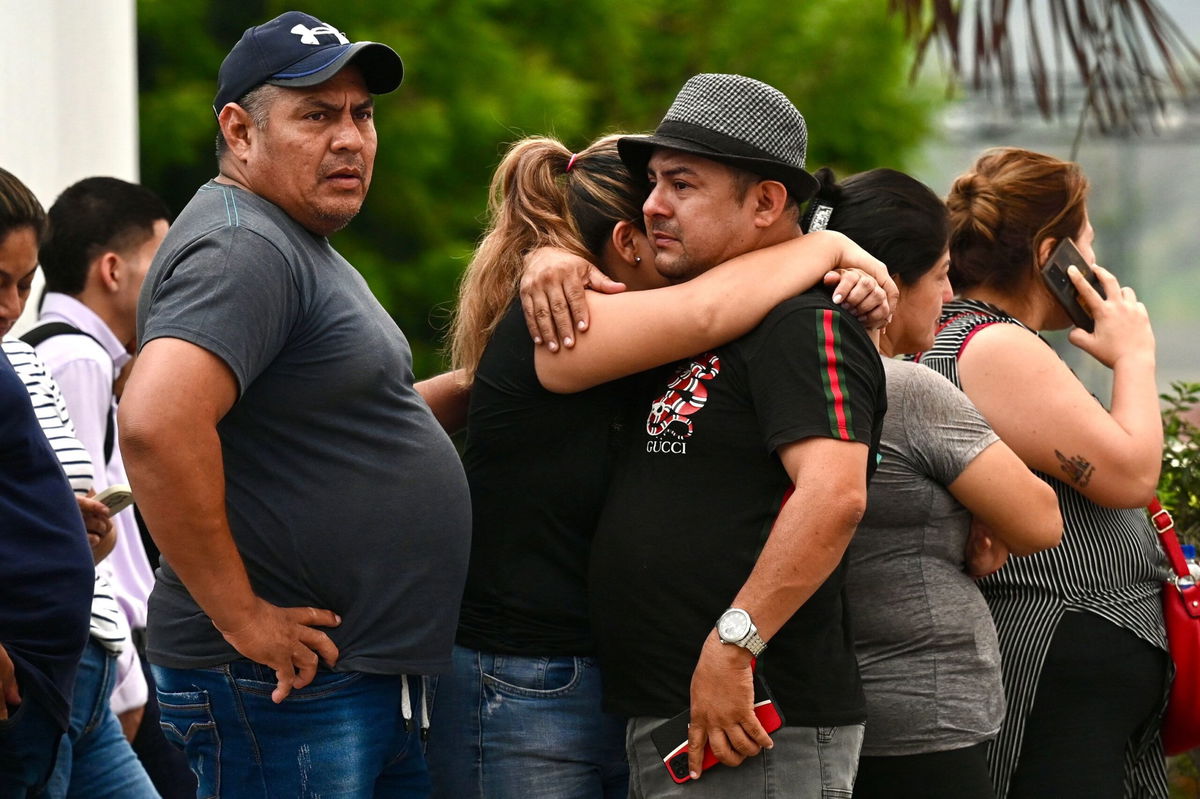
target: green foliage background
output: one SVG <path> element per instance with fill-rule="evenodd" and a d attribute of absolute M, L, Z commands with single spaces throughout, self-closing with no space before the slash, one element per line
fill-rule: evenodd
<path fill-rule="evenodd" d="M 931 116 L 941 101 L 940 89 L 909 86 L 907 75 L 913 54 L 897 19 L 889 18 L 886 0 L 695 0 L 413 0 L 400 4 L 371 0 L 310 0 L 301 9 L 347 32 L 352 40 L 369 39 L 391 44 L 406 62 L 405 84 L 376 105 L 380 147 L 370 196 L 360 216 L 333 242 L 361 272 L 412 342 L 418 377 L 441 369 L 440 347 L 458 279 L 481 229 L 488 181 L 508 142 L 529 134 L 553 134 L 575 148 L 604 132 L 652 130 L 686 77 L 698 72 L 735 72 L 767 81 L 791 97 L 809 122 L 809 166 L 832 165 L 841 173 L 879 166 L 902 168 L 931 128 Z M 138 0 L 138 24 L 142 179 L 178 211 L 216 168 L 211 146 L 216 127 L 211 108 L 219 63 L 244 30 L 295 6 L 262 0 Z"/>
<path fill-rule="evenodd" d="M 1172 515 L 1181 542 L 1200 545 L 1200 428 L 1193 421 L 1195 409 L 1200 406 L 1200 384 L 1174 380 L 1171 385 L 1171 391 L 1160 395 L 1165 407 L 1162 412 L 1164 432 L 1164 449 L 1158 495 L 1162 504 Z"/>

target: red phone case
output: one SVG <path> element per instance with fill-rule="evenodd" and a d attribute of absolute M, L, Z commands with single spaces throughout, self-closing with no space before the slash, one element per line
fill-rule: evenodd
<path fill-rule="evenodd" d="M 680 785 L 690 780 L 687 755 L 690 709 L 686 709 L 652 731 L 651 738 L 672 780 Z M 762 678 L 755 673 L 755 698 L 754 713 L 767 733 L 773 733 L 784 725 L 784 719 Z M 702 770 L 706 770 L 719 762 L 710 747 L 706 746 L 702 763 Z"/>

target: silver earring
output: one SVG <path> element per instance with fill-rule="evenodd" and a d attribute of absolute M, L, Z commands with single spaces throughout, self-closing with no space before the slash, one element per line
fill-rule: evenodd
<path fill-rule="evenodd" d="M 635 266 L 640 265 L 643 259 L 639 256 L 635 256 Z"/>

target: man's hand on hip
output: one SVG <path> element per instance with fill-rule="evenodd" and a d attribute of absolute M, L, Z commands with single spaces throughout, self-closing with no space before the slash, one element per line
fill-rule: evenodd
<path fill-rule="evenodd" d="M 692 678 L 688 757 L 689 770 L 695 779 L 699 778 L 706 743 L 722 764 L 736 766 L 774 744 L 754 713 L 754 692 L 750 653 L 742 647 L 721 643 L 714 629 L 706 640 Z"/>
<path fill-rule="evenodd" d="M 272 692 L 272 701 L 281 703 L 292 690 L 305 687 L 315 678 L 319 658 L 332 668 L 339 656 L 338 649 L 326 633 L 314 628 L 321 627 L 337 627 L 342 620 L 331 611 L 307 607 L 281 608 L 260 599 L 254 612 L 245 615 L 246 622 L 229 629 L 218 628 L 226 640 L 243 656 L 274 669 L 278 680 L 277 688 Z"/>

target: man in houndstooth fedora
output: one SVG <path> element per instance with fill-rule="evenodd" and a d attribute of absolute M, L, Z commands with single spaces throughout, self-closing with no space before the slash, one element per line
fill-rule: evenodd
<path fill-rule="evenodd" d="M 879 355 L 863 327 L 818 288 L 781 303 L 751 333 L 650 380 L 621 469 L 617 471 L 595 539 L 591 570 L 597 643 L 604 667 L 608 708 L 629 717 L 631 796 L 767 796 L 817 797 L 850 795 L 862 740 L 865 704 L 842 602 L 843 555 L 866 503 L 866 483 L 874 465 L 886 399 Z M 635 178 L 645 178 L 650 192 L 643 209 L 660 273 L 682 283 L 737 255 L 800 237 L 799 208 L 817 186 L 805 167 L 807 132 L 803 117 L 783 93 L 759 81 L 736 75 L 702 74 L 688 80 L 652 136 L 622 138 L 620 154 Z M 766 699 L 754 676 L 755 662 L 785 723 L 769 735 L 754 706 Z M 702 771 L 706 744 L 721 765 Z M 670 756 L 686 735 L 687 761 Z M 684 719 L 665 723 L 682 710 Z"/>
<path fill-rule="evenodd" d="M 784 212 L 774 220 L 778 225 L 771 240 L 743 248 L 748 250 L 800 235 L 798 224 L 799 206 L 815 192 L 818 183 L 805 168 L 807 130 L 804 118 L 785 95 L 765 83 L 738 75 L 700 74 L 688 80 L 652 136 L 626 136 L 618 143 L 622 158 L 635 179 L 652 179 L 647 170 L 654 153 L 674 153 L 691 162 L 715 162 L 729 168 L 714 171 L 733 176 L 738 193 L 747 193 L 754 178 L 767 179 L 783 188 Z M 663 221 L 652 228 L 661 252 L 656 259 L 657 268 L 668 277 L 682 282 L 725 260 L 699 251 L 683 253 L 692 267 L 679 262 L 680 239 L 667 233 L 674 224 Z M 644 208 L 648 222 L 656 216 L 651 209 L 658 206 L 649 204 Z M 740 246 L 732 240 L 724 242 L 727 250 Z M 701 242 L 691 241 L 688 248 L 693 249 Z"/>

